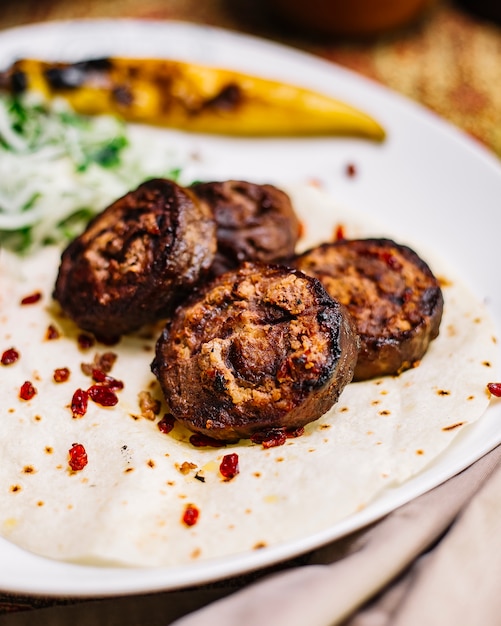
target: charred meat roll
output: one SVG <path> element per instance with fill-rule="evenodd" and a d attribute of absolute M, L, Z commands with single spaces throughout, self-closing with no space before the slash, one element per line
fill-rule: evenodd
<path fill-rule="evenodd" d="M 431 341 L 438 336 L 443 309 L 443 298 L 439 283 L 426 263 L 410 248 L 387 239 L 363 239 L 359 240 L 342 240 L 321 245 L 298 256 L 292 265 L 304 272 L 319 279 L 332 297 L 338 299 L 347 309 L 353 318 L 361 343 L 354 379 L 358 381 L 384 375 L 395 375 L 416 365 L 426 352 Z"/>
<path fill-rule="evenodd" d="M 191 187 L 198 197 L 209 204 L 213 212 L 217 227 L 217 255 L 211 272 L 216 275 L 235 268 L 245 261 L 255 261 L 267 263 L 280 262 L 291 257 L 294 253 L 300 230 L 300 225 L 288 195 L 277 187 L 268 184 L 260 185 L 244 181 L 229 180 L 224 182 L 213 182 L 195 183 Z"/>
<path fill-rule="evenodd" d="M 295 429 L 319 418 L 335 403 L 344 387 L 351 381 L 358 351 L 358 340 L 350 319 L 341 305 L 329 296 L 319 281 L 295 270 L 279 266 L 245 263 L 238 269 L 219 276 L 200 293 L 181 304 L 167 324 L 157 343 L 152 369 L 159 381 L 172 414 L 189 429 L 220 440 L 232 441 L 271 429 Z"/>
<path fill-rule="evenodd" d="M 91 221 L 85 231 L 68 245 L 63 252 L 53 295 L 60 304 L 64 312 L 82 328 L 104 338 L 114 338 L 138 329 L 144 325 L 165 318 L 172 310 L 186 291 L 193 286 L 212 264 L 216 248 L 216 227 L 211 213 L 192 192 L 169 180 L 155 179 L 144 183 L 113 203 Z"/>

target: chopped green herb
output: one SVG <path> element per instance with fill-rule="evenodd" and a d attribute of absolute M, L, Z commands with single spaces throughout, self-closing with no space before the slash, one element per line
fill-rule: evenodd
<path fill-rule="evenodd" d="M 42 104 L 31 96 L 23 99 L 0 94 L 0 246 L 19 252 L 28 252 L 38 246 L 54 243 L 63 244 L 80 233 L 90 218 L 109 204 L 147 179 L 161 176 L 179 180 L 182 170 L 174 159 L 171 148 L 159 141 L 148 147 L 148 158 L 145 158 L 145 147 L 130 137 L 129 129 L 123 121 L 113 116 L 102 115 L 93 117 L 76 114 L 64 103 L 57 101 L 50 105 Z"/>

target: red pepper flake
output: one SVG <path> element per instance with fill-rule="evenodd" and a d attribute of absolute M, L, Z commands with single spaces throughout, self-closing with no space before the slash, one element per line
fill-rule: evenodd
<path fill-rule="evenodd" d="M 22 385 L 20 389 L 19 396 L 22 399 L 27 401 L 32 399 L 36 395 L 37 391 L 36 389 L 30 381 L 25 381 Z"/>
<path fill-rule="evenodd" d="M 46 340 L 54 340 L 59 338 L 60 337 L 60 333 L 58 329 L 52 324 L 50 324 L 47 329 L 46 334 L 45 336 Z"/>
<path fill-rule="evenodd" d="M 219 470 L 223 477 L 229 480 L 233 479 L 239 472 L 239 459 L 238 454 L 234 453 L 224 455 L 220 465 Z"/>
<path fill-rule="evenodd" d="M 106 374 L 110 373 L 117 358 L 116 353 L 110 352 L 106 352 L 102 354 L 95 354 L 94 359 L 92 363 L 81 363 L 81 369 L 84 374 L 88 376 L 92 376 L 94 370 L 98 369 Z"/>
<path fill-rule="evenodd" d="M 92 377 L 94 381 L 103 385 L 110 389 L 115 390 L 120 390 L 124 388 L 124 383 L 108 375 L 103 371 L 99 369 L 95 368 L 92 371 Z"/>
<path fill-rule="evenodd" d="M 93 368 L 91 373 L 93 380 L 97 382 L 102 383 L 106 380 L 107 376 L 107 374 L 101 370 L 96 368 Z"/>
<path fill-rule="evenodd" d="M 88 462 L 88 459 L 86 451 L 83 445 L 78 443 L 73 443 L 72 447 L 69 451 L 69 464 L 70 468 L 74 471 L 80 471 L 84 469 Z"/>
<path fill-rule="evenodd" d="M 352 163 L 348 163 L 346 166 L 345 171 L 346 175 L 351 178 L 352 177 L 353 177 L 357 174 L 357 170 L 356 165 Z"/>
<path fill-rule="evenodd" d="M 60 383 L 65 382 L 69 379 L 70 374 L 70 370 L 66 367 L 62 367 L 64 368 L 56 368 L 54 371 L 53 375 L 53 379 L 56 383 Z"/>
<path fill-rule="evenodd" d="M 73 418 L 81 418 L 86 414 L 88 405 L 88 399 L 89 397 L 87 391 L 80 388 L 74 392 L 72 399 L 71 408 Z"/>
<path fill-rule="evenodd" d="M 33 293 L 26 296 L 21 299 L 20 304 L 23 305 L 29 305 L 34 304 L 40 301 L 42 297 L 42 293 L 39 291 L 37 291 Z"/>
<path fill-rule="evenodd" d="M 78 345 L 81 350 L 88 350 L 94 345 L 95 341 L 93 337 L 89 335 L 82 333 L 78 335 L 77 340 Z"/>
<path fill-rule="evenodd" d="M 112 370 L 113 366 L 117 359 L 117 354 L 110 351 L 108 351 L 101 354 L 102 355 L 96 354 L 94 361 L 95 360 L 96 367 L 100 369 L 106 373 L 108 373 Z"/>
<path fill-rule="evenodd" d="M 284 444 L 288 438 L 294 438 L 304 435 L 304 427 L 299 427 L 295 429 L 274 428 L 256 433 L 250 438 L 253 443 L 260 444 L 265 448 L 269 448 L 279 446 Z"/>
<path fill-rule="evenodd" d="M 501 397 L 501 383 L 497 382 L 493 382 L 495 383 L 488 383 L 487 386 L 488 389 L 491 394 L 496 397 Z"/>
<path fill-rule="evenodd" d="M 102 385 L 92 385 L 87 391 L 90 398 L 96 403 L 102 406 L 107 407 L 115 406 L 118 402 L 118 398 L 112 389 Z"/>
<path fill-rule="evenodd" d="M 254 443 L 261 444 L 265 448 L 269 448 L 278 446 L 283 445 L 286 441 L 287 437 L 286 433 L 284 429 L 269 429 L 269 430 L 258 432 L 251 436 L 251 441 Z"/>
<path fill-rule="evenodd" d="M 225 442 L 210 437 L 199 433 L 194 433 L 196 434 L 191 435 L 189 440 L 192 445 L 196 447 L 214 447 L 216 448 L 221 447 L 225 447 Z"/>
<path fill-rule="evenodd" d="M 291 429 L 286 429 L 285 433 L 287 438 L 296 438 L 302 436 L 304 433 L 304 427 L 297 427 L 299 428 Z"/>
<path fill-rule="evenodd" d="M 196 506 L 192 504 L 188 504 L 185 509 L 182 520 L 186 526 L 193 526 L 197 523 L 199 516 L 200 512 Z"/>
<path fill-rule="evenodd" d="M 171 432 L 174 427 L 175 423 L 175 417 L 171 414 L 165 414 L 162 418 L 157 424 L 158 428 L 163 434 L 167 434 Z"/>
<path fill-rule="evenodd" d="M 339 241 L 346 240 L 346 235 L 345 226 L 342 224 L 338 224 L 335 229 L 334 235 L 334 239 L 335 241 Z"/>
<path fill-rule="evenodd" d="M 20 357 L 20 355 L 18 351 L 14 348 L 9 348 L 3 352 L 1 359 L 1 364 L 5 366 L 10 365 L 16 362 Z"/>

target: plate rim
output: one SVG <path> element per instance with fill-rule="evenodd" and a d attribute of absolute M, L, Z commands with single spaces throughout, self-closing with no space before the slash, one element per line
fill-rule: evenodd
<path fill-rule="evenodd" d="M 299 551 L 290 550 L 290 544 L 298 542 L 290 541 L 283 545 L 273 546 L 258 552 L 241 554 L 179 567 L 153 568 L 136 568 L 140 580 L 133 576 L 131 580 L 123 577 L 119 582 L 108 581 L 107 585 L 101 576 L 97 583 L 86 579 L 84 583 L 78 575 L 83 567 L 94 581 L 96 572 L 114 573 L 123 572 L 122 568 L 104 568 L 61 563 L 62 567 L 77 574 L 64 589 L 56 588 L 50 579 L 22 584 L 18 581 L 11 585 L 0 579 L 0 589 L 11 592 L 41 594 L 51 596 L 65 595 L 102 597 L 120 594 L 138 593 L 147 591 L 172 590 L 210 582 L 253 571 L 283 562 L 326 544 L 380 519 L 399 506 L 439 485 L 450 476 L 446 470 L 440 474 L 440 482 L 436 482 L 435 466 L 441 464 L 439 459 L 422 473 L 423 481 L 420 489 L 400 498 L 398 506 L 390 497 L 381 501 L 376 515 L 372 506 L 336 524 L 337 534 L 330 529 L 317 533 L 302 541 Z M 161 21 L 129 18 L 112 19 L 106 18 L 86 18 L 77 20 L 71 19 L 29 24 L 2 30 L 1 34 L 11 37 L 36 31 L 50 31 L 61 26 L 67 27 L 112 26 L 127 22 L 130 26 L 153 27 L 160 29 L 181 27 L 187 31 L 198 32 L 224 33 L 227 40 L 245 40 L 305 60 L 313 62 L 323 69 L 327 68 L 378 93 L 381 98 L 390 98 L 430 124 L 437 125 L 439 131 L 443 131 L 479 158 L 498 175 L 501 184 L 501 166 L 494 154 L 482 144 L 476 142 L 462 130 L 415 102 L 366 77 L 357 74 L 332 62 L 279 42 L 218 27 L 176 20 Z M 501 433 L 497 441 L 490 441 L 478 447 L 474 455 L 465 458 L 464 464 L 458 467 L 456 474 L 501 442 Z M 176 580 L 165 573 L 176 571 Z M 34 559 L 45 561 L 42 557 L 31 555 Z M 4 42 L 0 39 L 0 57 Z M 0 554 L 3 545 L 6 540 L 0 541 Z"/>

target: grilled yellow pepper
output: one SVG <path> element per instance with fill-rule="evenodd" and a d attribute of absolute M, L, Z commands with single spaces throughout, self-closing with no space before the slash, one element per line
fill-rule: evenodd
<path fill-rule="evenodd" d="M 46 100 L 62 96 L 78 113 L 89 114 L 113 113 L 126 120 L 163 126 L 197 132 L 252 136 L 349 135 L 380 141 L 384 138 L 385 131 L 372 117 L 342 102 L 303 88 L 223 69 L 170 60 L 152 59 L 105 58 L 72 63 L 48 62 L 32 59 L 19 60 L 0 75 L 0 89 L 11 93 L 40 92 Z"/>

